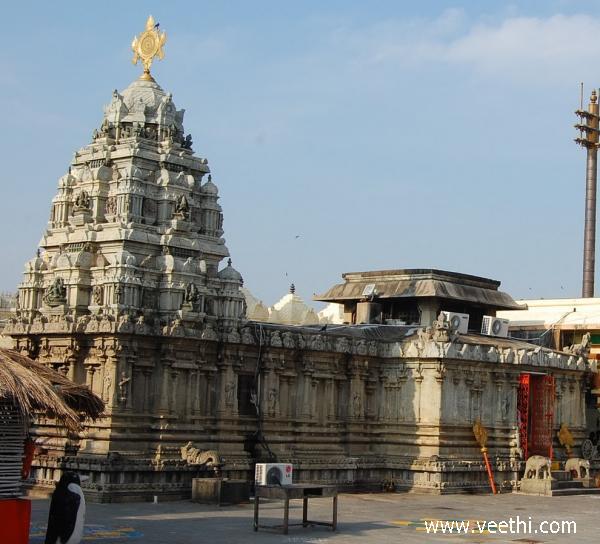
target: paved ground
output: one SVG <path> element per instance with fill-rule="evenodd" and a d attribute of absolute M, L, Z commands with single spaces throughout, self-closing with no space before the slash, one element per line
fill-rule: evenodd
<path fill-rule="evenodd" d="M 287 536 L 269 531 L 252 532 L 253 504 L 218 508 L 186 502 L 115 504 L 88 504 L 84 542 L 103 544 L 164 544 L 211 543 L 244 544 L 261 542 L 293 544 L 314 543 L 456 543 L 516 542 L 523 544 L 557 542 L 598 543 L 600 495 L 550 498 L 507 494 L 492 496 L 434 496 L 410 494 L 343 494 L 339 500 L 339 526 L 336 534 L 323 527 L 291 527 Z M 469 534 L 440 534 L 428 534 L 424 526 L 425 520 L 471 520 Z M 31 544 L 43 544 L 49 500 L 33 500 Z M 538 530 L 537 534 L 525 533 L 526 525 L 522 523 L 520 534 L 491 534 L 496 528 L 480 533 L 484 521 L 506 521 L 508 525 L 501 530 L 508 530 L 511 516 L 516 529 L 517 518 L 528 523 L 530 515 L 532 531 Z M 539 525 L 543 521 L 559 523 L 564 520 L 577 522 L 576 534 L 542 534 Z M 309 518 L 326 521 L 331 512 L 331 499 L 310 499 Z M 261 500 L 261 523 L 281 523 L 282 513 L 279 502 L 263 504 Z M 294 501 L 290 514 L 290 522 L 302 519 L 301 501 Z M 550 530 L 551 526 L 547 524 L 541 529 Z"/>

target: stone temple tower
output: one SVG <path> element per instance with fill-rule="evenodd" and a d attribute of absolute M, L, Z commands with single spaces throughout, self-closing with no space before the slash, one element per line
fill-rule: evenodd
<path fill-rule="evenodd" d="M 244 322 L 245 310 L 241 276 L 231 265 L 231 260 L 219 271 L 220 262 L 229 255 L 223 236 L 223 216 L 207 160 L 194 155 L 191 136 L 184 133 L 184 110 L 176 108 L 173 97 L 151 78 L 146 54 L 153 44 L 160 52 L 165 39 L 150 21 L 140 39 L 144 74 L 121 92 L 115 90 L 90 143 L 76 152 L 66 174 L 58 181 L 58 191 L 52 202 L 49 222 L 35 257 L 27 263 L 18 296 L 16 316 L 4 331 L 12 336 L 16 348 L 78 381 L 86 383 L 107 402 L 106 417 L 92 425 L 83 440 L 73 442 L 50 424 L 38 426 L 43 445 L 38 481 L 55 479 L 54 468 L 63 466 L 74 447 L 81 454 L 104 455 L 114 451 L 145 459 L 161 450 L 164 426 L 193 439 L 203 414 L 212 414 L 218 408 L 213 405 L 226 383 L 215 376 L 218 367 L 208 364 L 199 372 L 201 361 L 217 360 L 217 341 Z M 97 484 L 108 477 L 96 458 Z"/>

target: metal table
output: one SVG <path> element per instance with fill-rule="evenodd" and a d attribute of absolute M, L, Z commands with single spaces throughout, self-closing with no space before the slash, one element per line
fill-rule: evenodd
<path fill-rule="evenodd" d="M 288 527 L 301 525 L 305 527 L 309 525 L 318 525 L 331 527 L 332 531 L 336 531 L 337 527 L 337 487 L 332 485 L 304 484 L 293 484 L 284 486 L 272 485 L 256 486 L 254 504 L 254 532 L 261 528 L 283 528 L 283 534 L 288 534 Z M 283 525 L 259 525 L 259 506 L 261 498 L 266 499 L 276 499 L 284 501 L 284 514 Z M 332 508 L 332 523 L 308 520 L 308 499 L 315 497 L 332 497 L 333 501 Z M 289 523 L 289 500 L 303 499 L 303 516 L 302 523 Z"/>

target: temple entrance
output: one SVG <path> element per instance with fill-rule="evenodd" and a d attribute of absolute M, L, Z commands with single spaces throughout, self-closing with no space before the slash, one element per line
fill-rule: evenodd
<path fill-rule="evenodd" d="M 552 454 L 554 402 L 554 377 L 550 375 L 542 375 L 525 373 L 520 375 L 520 381 L 517 404 L 520 444 L 525 460 L 534 454 L 552 458 Z"/>

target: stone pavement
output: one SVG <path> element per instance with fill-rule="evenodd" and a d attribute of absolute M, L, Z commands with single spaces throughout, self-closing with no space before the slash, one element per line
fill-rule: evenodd
<path fill-rule="evenodd" d="M 512 542 L 526 544 L 553 542 L 597 543 L 600 496 L 536 497 L 513 494 L 478 496 L 461 495 L 435 496 L 412 494 L 342 494 L 339 500 L 339 526 L 336 534 L 323 527 L 291 527 L 289 535 L 262 530 L 257 533 L 252 531 L 253 504 L 225 507 L 215 507 L 186 502 L 107 504 L 88 504 L 84 542 L 103 544 L 198 544 L 207 543 L 248 544 L 260 542 L 292 544 L 377 543 L 461 543 Z M 526 534 L 524 524 L 520 534 L 480 534 L 476 521 L 509 521 L 512 516 L 516 528 L 516 517 L 527 522 L 531 516 L 532 530 L 538 529 L 538 534 Z M 43 544 L 49 500 L 34 499 L 32 509 L 32 528 L 30 544 Z M 439 534 L 427 534 L 423 520 L 472 520 L 468 534 Z M 576 521 L 576 534 L 540 534 L 539 522 Z M 331 499 L 310 499 L 309 519 L 328 521 L 331 512 Z M 265 503 L 261 502 L 261 523 L 270 524 L 282 523 L 282 510 L 277 502 Z M 299 521 L 302 515 L 301 501 L 293 501 L 290 508 L 290 522 Z"/>

